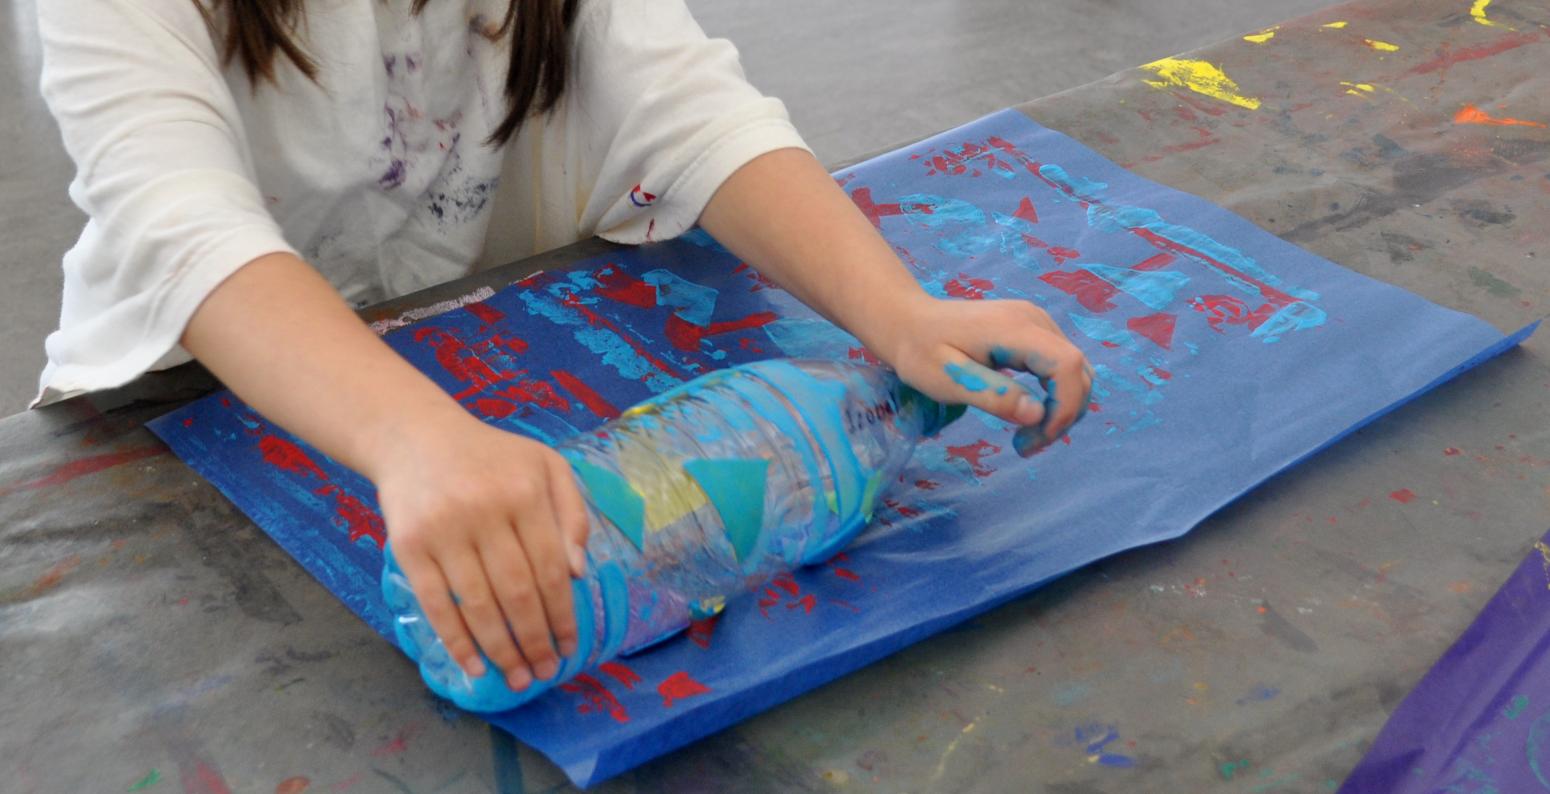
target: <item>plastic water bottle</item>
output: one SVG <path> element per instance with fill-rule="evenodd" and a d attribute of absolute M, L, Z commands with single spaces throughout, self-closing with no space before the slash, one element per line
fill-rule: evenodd
<path fill-rule="evenodd" d="M 961 415 L 964 407 L 941 405 L 902 383 L 890 370 L 838 361 L 768 360 L 709 373 L 631 408 L 619 418 L 556 447 L 571 462 L 587 504 L 591 529 L 587 545 L 588 575 L 572 581 L 579 640 L 552 680 L 536 680 L 521 692 L 512 691 L 492 663 L 483 677 L 471 678 L 452 660 L 428 623 L 389 548 L 382 583 L 400 646 L 416 660 L 430 689 L 467 710 L 489 712 L 515 708 L 589 668 L 683 632 L 693 620 L 717 613 L 727 598 L 755 589 L 777 573 L 829 559 L 869 524 L 884 489 L 896 480 L 918 443 Z"/>

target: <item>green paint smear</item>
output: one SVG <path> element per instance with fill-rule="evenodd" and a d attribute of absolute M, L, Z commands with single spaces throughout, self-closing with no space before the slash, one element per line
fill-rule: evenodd
<path fill-rule="evenodd" d="M 1235 762 L 1229 762 L 1221 764 L 1219 768 L 1220 773 L 1223 779 L 1228 781 L 1232 780 L 1239 772 L 1246 771 L 1252 766 L 1248 759 L 1242 759 Z"/>
<path fill-rule="evenodd" d="M 160 782 L 161 778 L 159 770 L 152 768 L 141 780 L 128 787 L 127 791 L 132 792 L 140 791 L 148 788 Z"/>
<path fill-rule="evenodd" d="M 1509 719 L 1516 719 L 1528 705 L 1529 699 L 1526 695 L 1518 694 L 1513 697 L 1510 703 L 1503 711 L 1504 716 Z"/>
<path fill-rule="evenodd" d="M 1490 295 L 1506 298 L 1513 298 L 1521 295 L 1521 289 L 1512 284 L 1477 266 L 1471 266 L 1468 271 L 1471 281 L 1477 286 L 1485 289 Z"/>

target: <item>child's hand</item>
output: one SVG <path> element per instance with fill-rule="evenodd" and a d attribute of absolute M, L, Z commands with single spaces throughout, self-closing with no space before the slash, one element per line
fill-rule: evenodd
<path fill-rule="evenodd" d="M 1092 385 L 1092 370 L 1083 354 L 1068 339 L 1046 312 L 1029 302 L 1008 300 L 962 301 L 925 298 L 896 307 L 894 325 L 885 336 L 891 348 L 876 351 L 909 383 L 937 400 L 968 404 L 1021 426 L 1012 439 L 1018 455 L 1030 456 L 1057 440 L 1085 413 Z M 1035 375 L 1045 390 L 1043 398 L 998 370 L 1021 370 Z"/>
<path fill-rule="evenodd" d="M 447 426 L 405 427 L 401 435 L 386 443 L 372 470 L 394 554 L 430 623 L 455 661 L 472 677 L 485 673 L 479 649 L 500 668 L 512 690 L 522 690 L 537 676 L 548 680 L 558 671 L 559 655 L 573 654 L 578 641 L 570 577 L 584 575 L 587 516 L 571 468 L 561 456 L 543 444 L 483 424 L 465 414 Z"/>

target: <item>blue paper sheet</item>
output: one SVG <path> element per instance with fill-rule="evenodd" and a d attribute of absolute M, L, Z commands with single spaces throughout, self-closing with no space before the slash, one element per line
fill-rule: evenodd
<path fill-rule="evenodd" d="M 1511 793 L 1550 790 L 1550 646 L 1550 536 L 1541 539 L 1468 628 L 1393 713 L 1373 745 L 1340 789 L 1341 794 L 1450 792 Z"/>
<path fill-rule="evenodd" d="M 729 726 L 1108 554 L 1178 536 L 1259 483 L 1376 417 L 1516 342 L 1482 322 L 1315 257 L 1200 199 L 1146 181 L 1016 112 L 1005 111 L 839 173 L 836 177 L 932 293 L 961 299 L 1016 298 L 1044 305 L 1089 355 L 1097 370 L 1092 409 L 1068 440 L 1029 462 L 1015 457 L 1005 423 L 974 413 L 922 448 L 869 529 L 847 553 L 829 564 L 778 578 L 687 635 L 581 678 L 522 709 L 489 719 L 555 760 L 578 785 L 589 785 Z M 699 233 L 525 279 L 487 300 L 387 334 L 389 344 L 487 421 L 549 442 L 591 427 L 633 403 L 713 368 L 770 356 L 866 357 L 856 341 L 824 322 Z M 154 430 L 375 629 L 391 638 L 377 585 L 383 530 L 369 483 L 302 444 L 224 393 L 192 404 L 158 421 Z"/>

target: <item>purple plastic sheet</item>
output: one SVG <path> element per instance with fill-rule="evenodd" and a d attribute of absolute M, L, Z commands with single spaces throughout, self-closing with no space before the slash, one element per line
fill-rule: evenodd
<path fill-rule="evenodd" d="M 1177 536 L 1272 475 L 1527 336 L 1529 328 L 1510 338 L 1477 320 L 1315 257 L 1202 200 L 1147 181 L 1016 112 L 1005 111 L 839 173 L 835 176 L 931 293 L 962 299 L 1023 299 L 1044 305 L 1090 356 L 1097 373 L 1090 413 L 1068 440 L 1029 462 L 1014 455 L 1006 423 L 974 412 L 922 447 L 864 535 L 841 558 L 776 579 L 683 636 L 574 680 L 522 709 L 487 718 L 556 761 L 579 786 L 598 782 L 803 693 L 1101 557 Z M 549 442 L 590 428 L 635 402 L 711 369 L 771 356 L 865 358 L 868 353 L 698 232 L 523 280 L 485 300 L 387 333 L 387 342 L 485 421 Z M 227 393 L 182 408 L 154 424 L 154 430 L 378 632 L 392 637 L 378 588 L 383 530 L 370 484 L 277 428 Z"/>
<path fill-rule="evenodd" d="M 1498 792 L 1502 794 L 1550 791 L 1550 640 L 1550 534 L 1546 535 L 1492 598 L 1474 622 L 1446 652 L 1394 712 L 1369 751 L 1339 790 L 1345 794 L 1425 792 Z"/>

